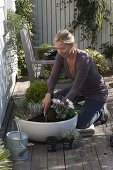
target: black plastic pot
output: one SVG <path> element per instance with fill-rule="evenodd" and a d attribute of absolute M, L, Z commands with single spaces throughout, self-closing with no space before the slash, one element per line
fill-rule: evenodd
<path fill-rule="evenodd" d="M 110 138 L 110 146 L 113 147 L 113 135 L 111 135 Z"/>
<path fill-rule="evenodd" d="M 74 139 L 70 139 L 64 138 L 63 141 L 63 146 L 64 150 L 71 150 L 73 147 L 73 143 Z"/>
<path fill-rule="evenodd" d="M 47 136 L 47 146 L 48 152 L 55 152 L 57 150 L 57 146 L 58 140 L 57 142 L 57 137 L 53 136 L 49 136 L 48 138 Z"/>

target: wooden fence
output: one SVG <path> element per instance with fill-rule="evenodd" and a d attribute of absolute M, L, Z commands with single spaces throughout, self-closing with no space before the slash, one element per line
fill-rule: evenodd
<path fill-rule="evenodd" d="M 46 43 L 53 44 L 53 40 L 55 35 L 58 31 L 59 30 L 64 28 L 68 26 L 72 22 L 73 18 L 74 2 L 69 4 L 67 7 L 67 8 L 60 10 L 61 6 L 59 4 L 58 6 L 56 5 L 61 3 L 61 0 L 34 0 L 36 1 L 31 1 L 33 4 L 33 12 L 34 22 L 36 34 L 36 42 L 38 45 L 44 43 Z M 112 34 L 113 34 L 113 25 L 104 21 L 102 27 L 102 28 L 99 33 L 97 39 L 97 44 L 96 42 L 95 47 L 98 51 L 100 49 L 101 45 L 102 44 L 108 42 L 111 44 L 113 43 L 113 36 L 109 36 Z M 91 42 L 88 40 L 81 41 L 81 30 L 79 26 L 75 31 L 75 37 L 78 47 L 82 49 L 87 47 L 90 46 Z M 111 0 L 106 0 L 108 10 L 111 12 L 113 9 L 112 10 L 113 5 L 113 1 Z M 111 20 L 113 24 L 113 15 L 111 19 Z"/>

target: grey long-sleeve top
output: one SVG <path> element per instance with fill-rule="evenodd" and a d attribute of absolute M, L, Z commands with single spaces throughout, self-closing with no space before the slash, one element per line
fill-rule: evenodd
<path fill-rule="evenodd" d="M 75 73 L 71 74 L 69 70 L 68 64 L 66 59 L 57 53 L 56 60 L 55 58 L 55 63 L 52 70 L 51 74 L 48 81 L 48 91 L 49 93 L 53 93 L 55 86 L 59 78 L 60 73 L 62 68 L 64 67 L 65 75 L 66 73 L 67 77 L 72 79 L 73 81 L 72 87 L 71 88 L 67 95 L 65 96 L 64 100 L 68 99 L 67 98 L 72 101 L 73 101 L 76 96 L 80 94 L 81 94 L 86 98 L 90 98 L 101 101 L 106 102 L 108 94 L 108 90 L 107 87 L 104 82 L 103 78 L 95 69 L 94 65 L 93 65 L 91 57 L 82 50 L 77 49 L 77 52 L 75 64 Z"/>

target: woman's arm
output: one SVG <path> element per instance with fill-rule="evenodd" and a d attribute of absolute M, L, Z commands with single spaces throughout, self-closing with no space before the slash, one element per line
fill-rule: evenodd
<path fill-rule="evenodd" d="M 51 72 L 51 74 L 48 81 L 48 91 L 45 96 L 41 103 L 42 107 L 44 111 L 44 113 L 46 113 L 48 108 L 50 105 L 53 91 L 59 77 L 61 69 L 62 69 L 63 61 L 63 60 L 62 56 L 58 55 L 57 54 L 53 68 Z"/>

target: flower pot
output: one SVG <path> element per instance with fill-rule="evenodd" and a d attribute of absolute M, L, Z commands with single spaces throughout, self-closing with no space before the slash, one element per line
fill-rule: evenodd
<path fill-rule="evenodd" d="M 63 141 L 63 146 L 64 150 L 71 150 L 73 147 L 73 143 L 74 139 L 72 139 L 64 138 Z"/>
<path fill-rule="evenodd" d="M 28 134 L 29 139 L 35 141 L 45 142 L 47 137 L 50 136 L 56 136 L 58 139 L 59 140 L 61 139 L 60 134 L 60 133 L 63 127 L 64 128 L 71 129 L 75 128 L 77 123 L 78 116 L 77 113 L 74 117 L 68 120 L 56 122 L 37 122 L 29 121 L 21 119 L 18 119 L 18 120 L 20 124 L 21 130 Z"/>
<path fill-rule="evenodd" d="M 113 135 L 111 135 L 110 138 L 110 146 L 113 147 Z"/>
<path fill-rule="evenodd" d="M 49 136 L 48 138 L 47 136 L 47 146 L 48 152 L 55 152 L 57 149 L 57 137 L 53 136 Z"/>

